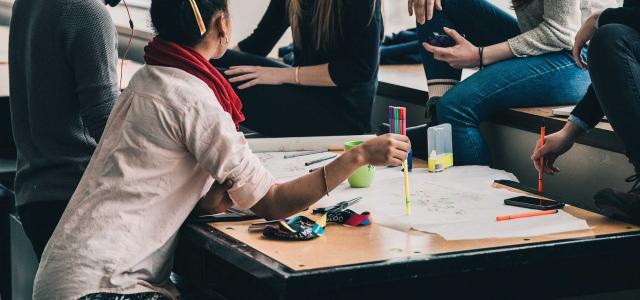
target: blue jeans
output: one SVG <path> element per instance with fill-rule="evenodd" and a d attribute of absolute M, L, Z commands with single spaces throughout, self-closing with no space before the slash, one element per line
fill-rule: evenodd
<path fill-rule="evenodd" d="M 479 130 L 479 124 L 501 110 L 517 107 L 546 106 L 572 104 L 577 103 L 585 93 L 590 83 L 588 72 L 577 67 L 569 51 L 559 51 L 536 56 L 510 59 L 490 65 L 458 84 L 446 93 L 438 102 L 436 111 L 438 123 L 451 123 L 453 131 L 454 162 L 458 165 L 488 165 L 490 161 L 490 154 Z M 476 46 L 487 46 L 505 41 L 521 33 L 516 19 L 499 8 L 484 0 L 442 0 L 443 11 L 435 13 L 434 18 L 423 25 L 418 25 L 418 34 L 421 42 L 426 41 L 433 32 L 442 32 L 445 26 L 457 30 Z M 460 80 L 461 70 L 454 69 L 444 62 L 436 61 L 431 54 L 421 49 L 427 79 L 449 79 Z"/>

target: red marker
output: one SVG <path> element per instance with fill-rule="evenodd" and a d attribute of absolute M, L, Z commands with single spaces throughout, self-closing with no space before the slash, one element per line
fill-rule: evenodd
<path fill-rule="evenodd" d="M 544 156 L 541 156 L 540 160 L 541 168 L 538 175 L 538 191 L 539 193 L 543 193 L 543 173 L 545 165 L 544 160 Z M 545 142 L 545 128 L 543 125 L 540 130 L 540 145 L 541 149 L 544 146 Z"/>

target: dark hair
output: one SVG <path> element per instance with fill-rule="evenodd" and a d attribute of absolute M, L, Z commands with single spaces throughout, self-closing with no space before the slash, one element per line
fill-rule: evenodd
<path fill-rule="evenodd" d="M 526 7 L 530 4 L 535 0 L 512 0 L 512 6 L 514 10 L 518 10 L 526 8 Z"/>
<path fill-rule="evenodd" d="M 203 36 L 201 36 L 192 7 L 190 5 L 189 0 L 152 0 L 150 11 L 152 23 L 156 33 L 159 37 L 165 40 L 188 46 L 194 46 L 202 41 Z M 206 28 L 209 28 L 212 17 L 219 12 L 228 13 L 228 0 L 194 0 L 199 10 Z"/>
<path fill-rule="evenodd" d="M 313 9 L 314 14 L 311 20 L 303 20 L 303 0 L 288 0 L 288 11 L 293 37 L 294 45 L 298 48 L 302 47 L 302 34 L 300 28 L 305 24 L 311 24 L 313 30 L 312 37 L 316 50 L 332 48 L 338 43 L 338 39 L 343 35 L 343 21 L 345 6 L 351 0 L 316 0 Z M 371 3 L 370 19 L 369 24 L 374 20 L 377 6 L 379 0 L 369 0 Z"/>

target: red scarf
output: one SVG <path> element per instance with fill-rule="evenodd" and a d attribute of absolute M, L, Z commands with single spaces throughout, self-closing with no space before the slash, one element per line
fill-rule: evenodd
<path fill-rule="evenodd" d="M 218 101 L 224 110 L 230 114 L 237 128 L 239 123 L 245 120 L 244 116 L 241 111 L 242 107 L 242 103 L 232 87 L 219 71 L 206 59 L 199 53 L 191 48 L 182 46 L 176 43 L 163 40 L 156 36 L 144 49 L 145 53 L 144 58 L 147 64 L 152 65 L 177 68 L 186 72 L 200 79 L 209 86 L 214 93 Z"/>

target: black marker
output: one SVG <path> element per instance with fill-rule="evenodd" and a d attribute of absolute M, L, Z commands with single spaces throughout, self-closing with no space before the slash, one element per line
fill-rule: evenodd
<path fill-rule="evenodd" d="M 333 155 L 333 156 L 322 158 L 316 160 L 310 161 L 305 163 L 305 166 L 308 166 L 325 161 L 337 157 L 337 155 Z"/>

